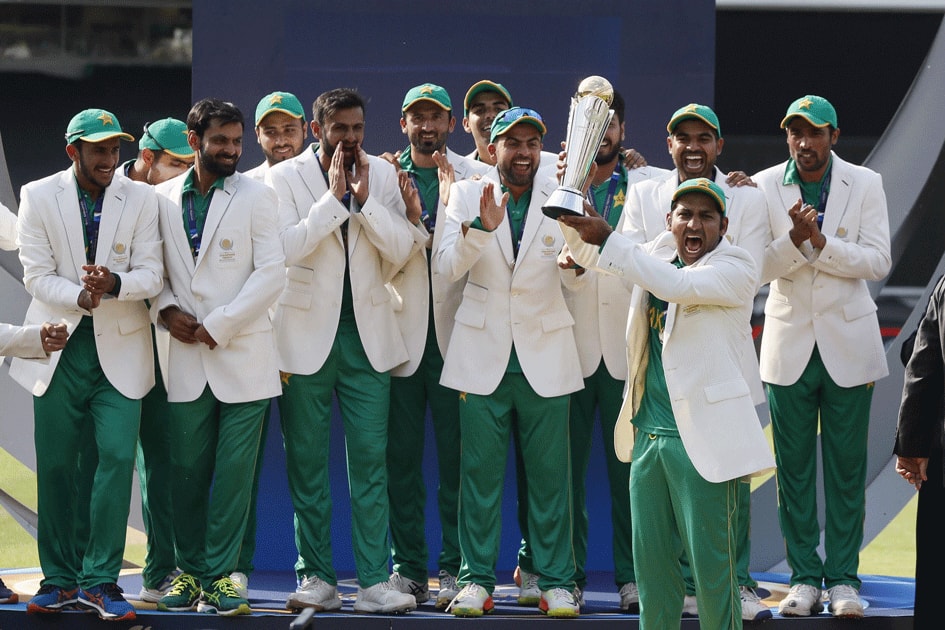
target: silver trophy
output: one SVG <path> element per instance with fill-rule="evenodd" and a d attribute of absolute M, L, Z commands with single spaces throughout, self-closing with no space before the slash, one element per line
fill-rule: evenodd
<path fill-rule="evenodd" d="M 555 219 L 562 214 L 567 214 L 583 216 L 584 189 L 591 167 L 614 112 L 609 107 L 613 99 L 613 88 L 607 80 L 598 76 L 590 76 L 581 81 L 577 92 L 572 98 L 566 138 L 567 162 L 561 183 L 542 207 L 543 214 Z"/>

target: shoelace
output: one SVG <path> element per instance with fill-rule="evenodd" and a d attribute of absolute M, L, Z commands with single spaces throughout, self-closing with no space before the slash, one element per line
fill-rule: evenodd
<path fill-rule="evenodd" d="M 230 598 L 238 598 L 240 597 L 232 580 L 228 576 L 224 576 L 213 582 L 211 589 L 217 591 Z"/>
<path fill-rule="evenodd" d="M 115 583 L 104 584 L 102 590 L 104 595 L 114 601 L 119 600 L 124 601 L 123 595 L 123 589 Z"/>
<path fill-rule="evenodd" d="M 194 590 L 200 590 L 194 577 L 188 574 L 182 574 L 174 578 L 171 588 L 168 592 L 169 595 L 183 595 L 185 589 Z"/>

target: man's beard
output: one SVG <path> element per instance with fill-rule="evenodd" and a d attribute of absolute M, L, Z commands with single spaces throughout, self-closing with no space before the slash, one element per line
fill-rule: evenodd
<path fill-rule="evenodd" d="M 239 160 L 239 155 L 232 164 L 223 164 L 219 162 L 214 158 L 205 153 L 201 153 L 200 158 L 201 164 L 207 172 L 218 177 L 227 177 L 233 175 L 236 171 Z"/>
<path fill-rule="evenodd" d="M 610 152 L 606 154 L 601 154 L 599 151 L 594 160 L 595 163 L 599 165 L 604 165 L 610 163 L 616 157 L 621 153 L 622 147 L 617 146 Z"/>

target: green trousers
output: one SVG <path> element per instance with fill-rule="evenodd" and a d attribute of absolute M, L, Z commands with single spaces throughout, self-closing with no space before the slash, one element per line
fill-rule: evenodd
<path fill-rule="evenodd" d="M 847 388 L 837 386 L 830 377 L 816 348 L 799 380 L 791 386 L 766 385 L 772 424 L 777 470 L 780 526 L 785 539 L 788 562 L 792 570 L 791 584 L 809 584 L 819 587 L 823 581 L 827 589 L 842 583 L 860 588 L 858 574 L 859 551 L 863 538 L 868 432 L 873 383 Z M 826 520 L 824 537 L 825 559 L 821 560 L 817 550 L 820 538 L 816 493 L 817 470 L 816 457 L 819 418 Z"/>
<path fill-rule="evenodd" d="M 98 358 L 91 318 L 86 317 L 71 335 L 45 394 L 34 398 L 34 437 L 36 456 L 38 513 L 37 543 L 45 583 L 65 588 L 84 587 L 116 582 L 121 568 L 130 503 L 141 402 L 127 398 L 114 388 L 103 373 Z M 94 442 L 96 458 L 83 445 Z M 84 460 L 80 467 L 80 452 Z"/>
<path fill-rule="evenodd" d="M 175 550 L 172 514 L 172 486 L 171 444 L 168 432 L 169 406 L 155 347 L 155 364 L 156 384 L 142 400 L 141 420 L 136 455 L 136 460 L 142 504 L 142 517 L 147 538 L 147 547 L 142 577 L 145 588 L 156 588 L 160 582 L 178 566 Z"/>
<path fill-rule="evenodd" d="M 356 328 L 342 322 L 325 364 L 314 375 L 286 375 L 279 404 L 286 458 L 289 490 L 293 501 L 296 544 L 299 554 L 295 567 L 298 579 L 316 576 L 331 584 L 338 584 L 332 563 L 331 536 L 331 500 L 328 470 L 332 393 L 336 393 L 344 424 L 352 523 L 351 541 L 359 583 L 363 589 L 387 580 L 389 555 L 388 536 L 389 514 L 386 461 L 390 375 L 372 370 Z"/>
<path fill-rule="evenodd" d="M 595 373 L 584 380 L 584 389 L 571 395 L 570 429 L 572 465 L 572 488 L 574 524 L 573 543 L 577 567 L 575 582 L 583 589 L 588 581 L 585 571 L 588 549 L 587 476 L 595 418 L 595 410 L 599 409 L 600 425 L 602 434 L 610 495 L 613 534 L 612 545 L 616 586 L 620 587 L 627 583 L 636 581 L 632 556 L 631 513 L 629 492 L 630 464 L 618 461 L 614 447 L 614 427 L 622 404 L 625 381 L 612 378 L 602 360 Z"/>
<path fill-rule="evenodd" d="M 713 484 L 702 478 L 694 468 L 680 438 L 638 433 L 634 446 L 630 493 L 633 522 L 633 557 L 640 597 L 640 630 L 679 630 L 685 587 L 679 559 L 684 550 L 690 560 L 699 606 L 699 626 L 704 630 L 729 630 L 742 628 L 741 605 L 735 569 L 736 547 L 735 525 L 739 480 Z"/>
<path fill-rule="evenodd" d="M 253 560 L 256 547 L 257 521 L 257 509 L 260 478 L 263 466 L 263 459 L 270 421 L 271 401 L 269 399 L 264 413 L 259 446 L 259 451 L 257 455 L 250 500 L 250 507 L 238 560 L 236 570 L 248 576 L 254 569 Z"/>
<path fill-rule="evenodd" d="M 543 590 L 559 587 L 571 590 L 574 586 L 575 563 L 572 547 L 570 448 L 568 433 L 569 395 L 543 398 L 535 394 L 522 373 L 506 373 L 497 389 L 489 396 L 460 393 L 460 417 L 462 440 L 460 463 L 459 536 L 462 559 L 458 582 L 460 586 L 475 582 L 492 592 L 495 586 L 495 569 L 500 543 L 501 505 L 506 455 L 514 424 L 521 447 L 528 495 L 519 499 L 528 503 L 528 535 L 533 557 L 534 571 L 540 575 L 539 587 Z"/>
<path fill-rule="evenodd" d="M 269 404 L 268 399 L 239 403 L 224 403 L 217 400 L 208 385 L 196 400 L 184 403 L 170 403 L 170 434 L 174 474 L 172 491 L 174 530 L 180 569 L 195 576 L 205 584 L 234 571 L 237 564 L 249 510 L 254 471 L 260 443 L 263 415 Z"/>
<path fill-rule="evenodd" d="M 427 582 L 428 551 L 425 536 L 425 520 L 426 486 L 422 469 L 427 405 L 431 410 L 437 452 L 438 472 L 437 503 L 440 522 L 441 548 L 437 567 L 456 577 L 460 563 L 457 520 L 459 481 L 460 432 L 458 393 L 439 384 L 443 362 L 434 338 L 432 344 L 428 343 L 417 371 L 409 377 L 392 377 L 391 382 L 387 459 L 389 486 L 391 547 L 394 570 L 412 580 Z"/>

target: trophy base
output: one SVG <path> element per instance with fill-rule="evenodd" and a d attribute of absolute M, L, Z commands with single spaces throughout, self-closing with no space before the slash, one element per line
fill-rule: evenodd
<path fill-rule="evenodd" d="M 585 216 L 585 213 L 583 209 L 584 197 L 578 190 L 568 187 L 559 187 L 549 196 L 548 200 L 542 207 L 542 212 L 547 216 L 553 219 L 557 219 L 560 215 Z"/>

